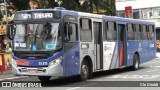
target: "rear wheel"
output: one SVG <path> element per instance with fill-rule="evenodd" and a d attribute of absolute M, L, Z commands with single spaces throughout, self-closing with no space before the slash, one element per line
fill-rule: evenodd
<path fill-rule="evenodd" d="M 81 69 L 80 80 L 83 81 L 87 80 L 89 77 L 89 66 L 86 60 L 83 60 L 81 67 Z"/>
<path fill-rule="evenodd" d="M 136 70 L 139 69 L 140 61 L 139 57 L 136 53 L 135 55 L 134 53 L 133 62 L 132 70 Z"/>
<path fill-rule="evenodd" d="M 48 81 L 49 81 L 51 77 L 49 76 L 38 76 L 38 79 L 43 82 Z"/>

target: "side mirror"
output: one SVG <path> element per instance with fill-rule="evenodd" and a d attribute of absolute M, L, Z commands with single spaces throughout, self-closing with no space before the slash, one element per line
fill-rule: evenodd
<path fill-rule="evenodd" d="M 7 37 L 11 40 L 15 39 L 14 38 L 15 32 L 15 28 L 14 30 L 15 26 L 16 25 L 10 24 L 8 25 L 7 26 Z"/>

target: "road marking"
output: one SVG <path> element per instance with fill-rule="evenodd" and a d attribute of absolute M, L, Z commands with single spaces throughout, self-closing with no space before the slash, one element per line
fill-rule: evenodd
<path fill-rule="evenodd" d="M 80 88 L 81 87 L 76 87 L 67 89 L 65 90 L 72 90 Z"/>
<path fill-rule="evenodd" d="M 160 66 L 153 65 L 155 66 L 149 66 L 155 68 L 160 68 Z"/>
<path fill-rule="evenodd" d="M 93 84 L 84 85 L 79 87 L 75 87 L 67 89 L 65 90 L 69 90 L 80 89 L 78 88 L 89 86 L 97 84 L 98 83 L 91 83 Z"/>
<path fill-rule="evenodd" d="M 154 69 L 156 70 L 145 71 L 147 72 L 151 72 L 159 70 L 160 69 Z"/>
<path fill-rule="evenodd" d="M 110 77 L 107 78 L 121 79 L 153 79 L 159 77 L 160 77 L 160 75 L 114 75 Z"/>
<path fill-rule="evenodd" d="M 27 76 L 18 76 L 16 77 L 10 77 L 2 79 L 0 79 L 0 81 L 10 80 L 19 79 L 30 78 Z"/>

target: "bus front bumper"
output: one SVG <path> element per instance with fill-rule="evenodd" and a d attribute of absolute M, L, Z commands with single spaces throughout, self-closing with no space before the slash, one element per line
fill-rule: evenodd
<path fill-rule="evenodd" d="M 34 76 L 49 76 L 58 77 L 62 77 L 63 75 L 63 68 L 61 64 L 56 65 L 56 66 L 42 67 L 20 67 L 13 64 L 12 65 L 12 74 L 15 75 L 19 75 Z"/>

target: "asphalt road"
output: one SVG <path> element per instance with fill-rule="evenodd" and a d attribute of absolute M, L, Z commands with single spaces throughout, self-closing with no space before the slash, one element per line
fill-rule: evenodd
<path fill-rule="evenodd" d="M 94 73 L 92 79 L 83 82 L 79 82 L 77 79 L 77 77 L 72 77 L 60 79 L 52 79 L 48 82 L 42 83 L 39 81 L 37 77 L 33 77 L 22 79 L 11 80 L 14 81 L 32 81 L 36 83 L 41 83 L 44 88 L 18 88 L 19 89 L 22 90 L 30 90 L 34 89 L 45 90 L 43 89 L 52 90 L 88 90 L 86 89 L 95 90 L 107 90 L 105 89 L 112 90 L 133 90 L 137 90 L 141 89 L 144 90 L 148 90 L 153 89 L 151 90 L 156 90 L 160 89 L 160 59 L 158 58 L 148 62 L 141 65 L 139 70 L 135 71 L 131 71 L 129 68 L 112 70 L 110 71 Z M 13 90 L 17 90 L 17 89 L 17 88 L 3 88 L 3 90 L 7 89 Z"/>

